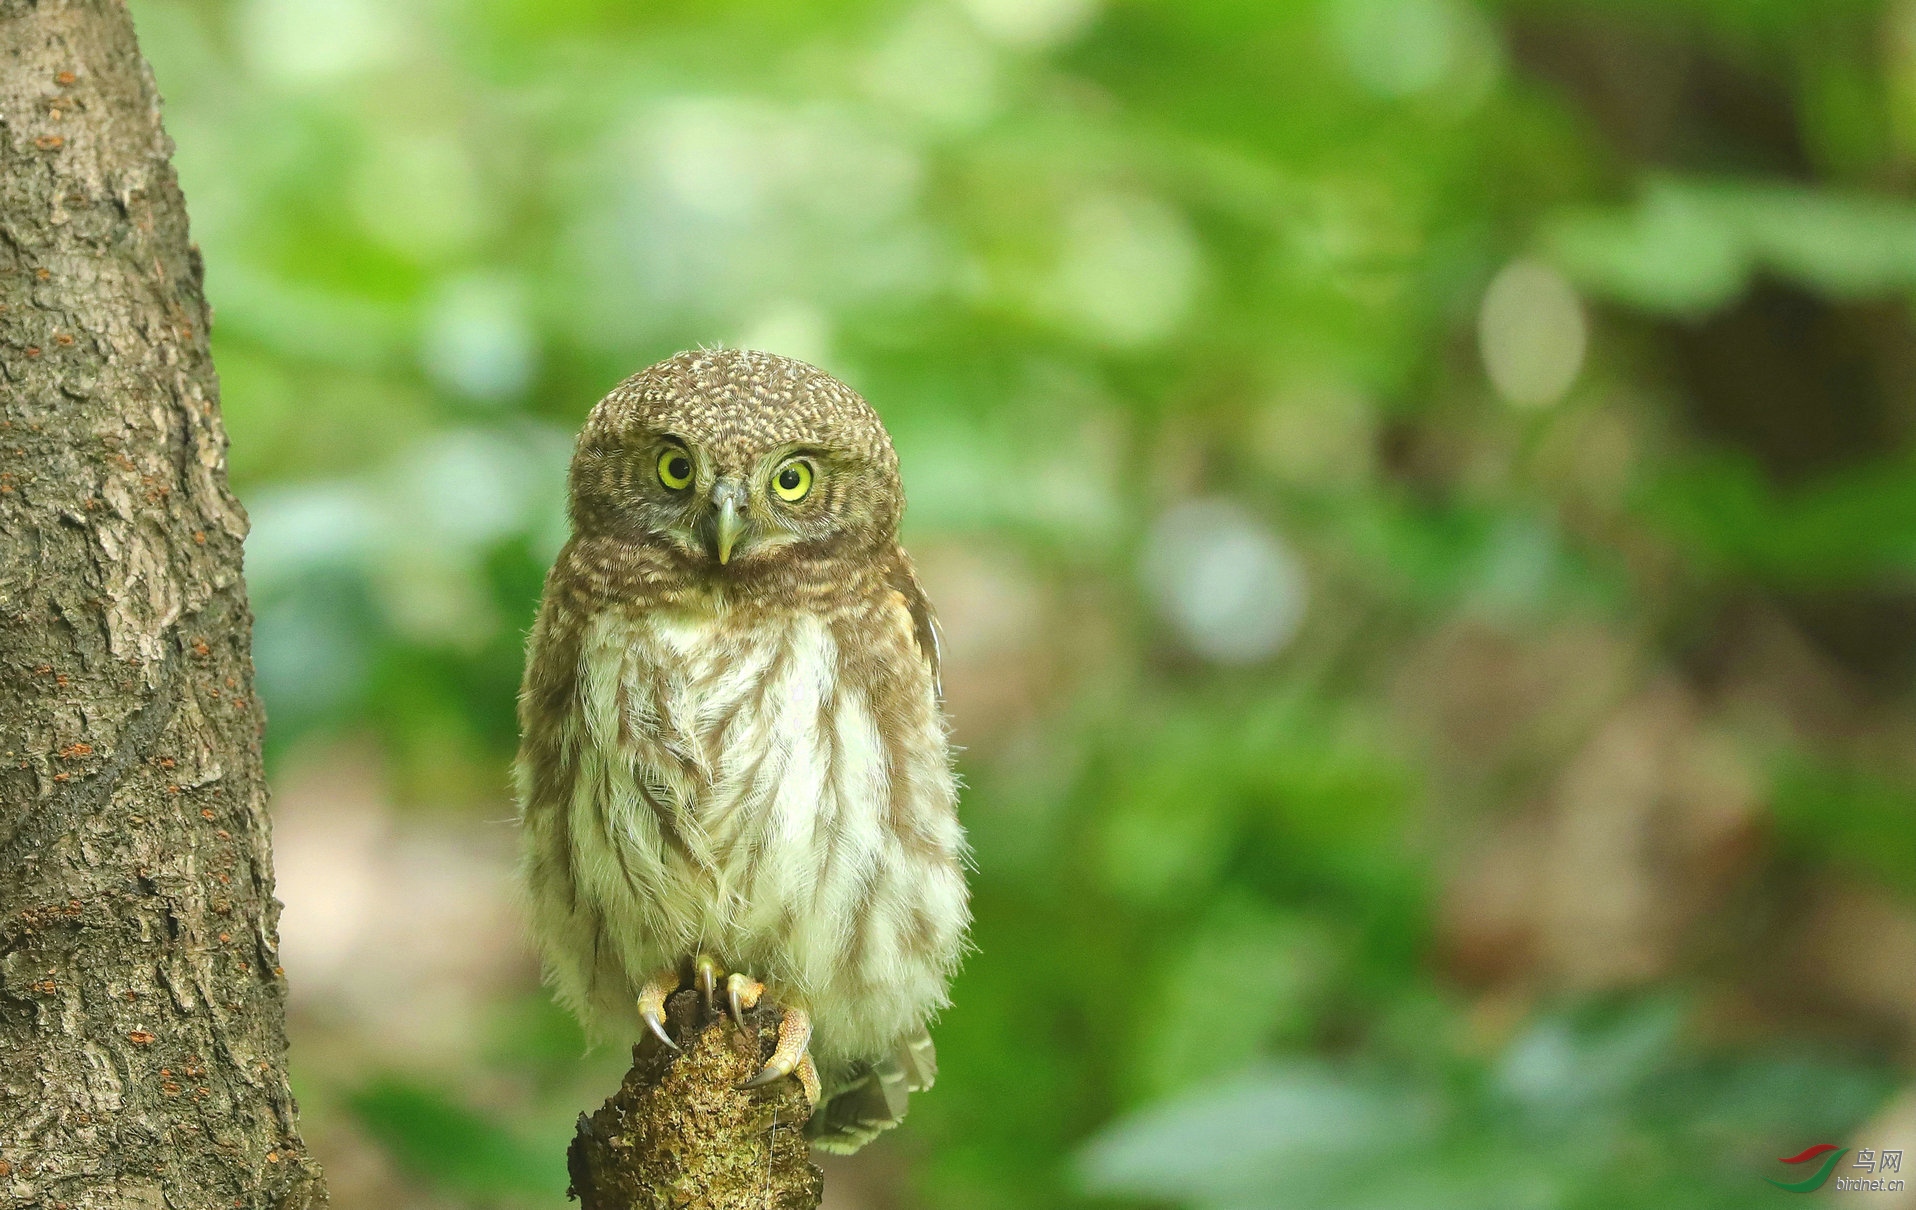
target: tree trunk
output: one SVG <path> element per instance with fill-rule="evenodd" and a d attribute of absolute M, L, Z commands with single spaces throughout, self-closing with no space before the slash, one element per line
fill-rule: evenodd
<path fill-rule="evenodd" d="M 323 1181 L 301 1145 L 285 1070 L 284 1015 L 260 748 L 263 715 L 252 685 L 249 613 L 240 572 L 244 516 L 228 489 L 200 265 L 162 131 L 156 92 L 122 0 L 0 0 L 0 597 L 0 1206 L 295 1209 L 325 1204 Z"/>

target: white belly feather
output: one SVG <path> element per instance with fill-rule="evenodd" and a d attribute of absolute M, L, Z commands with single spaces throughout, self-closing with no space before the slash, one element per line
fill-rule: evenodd
<path fill-rule="evenodd" d="M 650 972 L 701 951 L 766 981 L 773 995 L 812 1008 L 817 1024 L 813 1048 L 822 1062 L 875 1055 L 944 1004 L 944 984 L 961 942 L 966 915 L 960 865 L 963 840 L 951 807 L 956 792 L 928 677 L 921 735 L 889 748 L 911 764 L 895 771 L 865 694 L 839 680 L 840 656 L 830 628 L 817 617 L 798 613 L 745 628 L 714 614 L 621 618 L 608 613 L 590 625 L 582 650 L 579 706 L 567 738 L 576 760 L 569 801 L 548 805 L 566 820 L 547 834 L 570 848 L 571 903 L 535 902 L 549 964 L 562 995 L 604 1026 L 612 1013 L 629 1026 L 632 988 Z M 895 791 L 926 798 L 914 814 L 934 820 L 935 852 L 904 844 L 891 825 Z"/>

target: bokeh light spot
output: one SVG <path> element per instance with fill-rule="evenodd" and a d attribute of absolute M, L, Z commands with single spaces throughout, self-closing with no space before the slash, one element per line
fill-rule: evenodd
<path fill-rule="evenodd" d="M 906 17 L 870 56 L 863 74 L 866 89 L 876 100 L 937 126 L 959 129 L 974 127 L 986 119 L 995 108 L 998 95 L 997 67 L 992 49 L 962 17 L 940 6 L 925 6 Z"/>
<path fill-rule="evenodd" d="M 241 11 L 241 35 L 246 56 L 260 75 L 275 82 L 300 85 L 324 83 L 397 58 L 402 49 L 392 9 L 373 0 L 251 0 Z"/>
<path fill-rule="evenodd" d="M 1070 322 L 1105 343 L 1123 347 L 1148 344 L 1170 336 L 1189 312 L 1200 279 L 1201 261 L 1197 242 L 1183 216 L 1164 203 L 1149 197 L 1106 195 L 1085 199 L 1067 215 L 1062 259 L 1053 285 L 1056 303 Z"/>
<path fill-rule="evenodd" d="M 1079 34 L 1096 18 L 1100 5 L 1098 0 L 963 0 L 965 9 L 987 34 L 1001 43 L 1023 49 L 1042 49 L 1062 44 Z"/>
<path fill-rule="evenodd" d="M 1335 0 L 1330 9 L 1333 37 L 1352 75 L 1368 90 L 1385 97 L 1402 97 L 1430 91 L 1442 83 L 1463 54 L 1463 16 L 1450 0 Z"/>
<path fill-rule="evenodd" d="M 443 289 L 427 315 L 420 356 L 434 384 L 454 395 L 491 405 L 520 397 L 530 384 L 538 365 L 537 335 L 527 315 L 522 292 L 510 281 L 490 274 L 457 278 Z"/>
<path fill-rule="evenodd" d="M 1480 350 L 1488 376 L 1496 390 L 1507 402 L 1520 407 L 1541 407 L 1554 403 L 1568 392 L 1581 371 L 1587 348 L 1587 324 L 1582 306 L 1573 288 L 1556 269 L 1540 262 L 1526 259 L 1513 262 L 1496 275 L 1485 295 L 1479 317 Z"/>
<path fill-rule="evenodd" d="M 1251 663 L 1274 655 L 1293 638 L 1306 613 L 1307 579 L 1300 561 L 1277 535 L 1235 503 L 1217 498 L 1180 503 L 1159 518 L 1148 533 L 1140 569 L 1148 595 L 1186 644 L 1198 654 L 1220 663 Z"/>

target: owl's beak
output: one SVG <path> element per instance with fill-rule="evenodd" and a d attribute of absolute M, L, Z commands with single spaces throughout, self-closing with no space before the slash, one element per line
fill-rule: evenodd
<path fill-rule="evenodd" d="M 744 494 L 742 485 L 732 481 L 722 480 L 714 486 L 713 500 L 716 506 L 715 547 L 718 560 L 722 565 L 728 563 L 732 552 L 746 525 L 739 508 Z"/>

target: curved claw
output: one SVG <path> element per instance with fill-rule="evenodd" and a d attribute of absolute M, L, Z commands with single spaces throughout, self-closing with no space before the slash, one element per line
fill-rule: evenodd
<path fill-rule="evenodd" d="M 762 984 L 739 972 L 734 972 L 727 977 L 726 987 L 729 1006 L 735 1022 L 742 1027 L 745 1020 L 745 1011 L 755 1006 L 765 991 Z"/>
<path fill-rule="evenodd" d="M 646 1026 L 654 1036 L 666 1046 L 674 1051 L 681 1051 L 681 1047 L 669 1037 L 664 1028 L 660 1015 L 656 1011 L 644 1010 L 641 1015 Z"/>
<path fill-rule="evenodd" d="M 715 1015 L 715 993 L 718 967 L 715 960 L 709 954 L 699 954 L 695 960 L 695 981 L 700 994 L 706 1018 L 709 1019 Z"/>
<path fill-rule="evenodd" d="M 657 972 L 644 983 L 637 998 L 640 1015 L 647 1029 L 671 1050 L 678 1051 L 682 1050 L 668 1034 L 664 1027 L 663 1020 L 665 999 L 678 987 L 678 975 L 676 970 L 668 967 Z"/>
<path fill-rule="evenodd" d="M 788 1008 L 780 1022 L 778 1044 L 772 1056 L 757 1075 L 740 1085 L 741 1090 L 762 1087 L 793 1073 L 807 1056 L 806 1051 L 812 1031 L 812 1024 L 807 1013 L 802 1009 Z"/>

